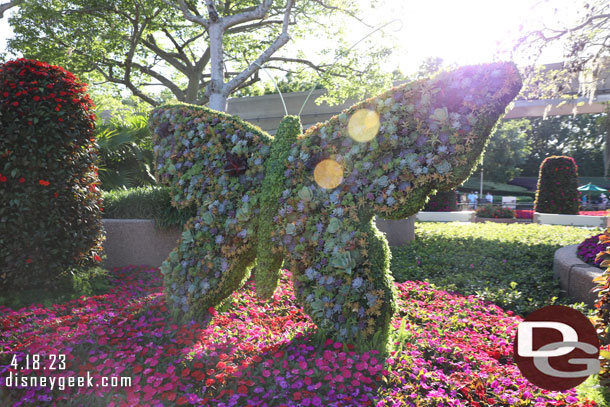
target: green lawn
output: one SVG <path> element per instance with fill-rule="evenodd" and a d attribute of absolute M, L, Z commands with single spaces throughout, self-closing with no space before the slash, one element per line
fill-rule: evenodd
<path fill-rule="evenodd" d="M 426 280 L 443 289 L 469 295 L 474 294 L 515 312 L 523 315 L 543 306 L 557 301 L 561 294 L 558 282 L 553 279 L 552 268 L 554 251 L 563 246 L 578 243 L 591 235 L 600 233 L 602 229 L 588 229 L 573 227 L 530 224 L 460 223 L 441 223 L 417 222 L 416 227 L 416 240 L 405 247 L 392 247 L 392 272 L 396 281 L 413 280 Z M 561 298 L 561 303 L 568 303 L 568 299 Z"/>

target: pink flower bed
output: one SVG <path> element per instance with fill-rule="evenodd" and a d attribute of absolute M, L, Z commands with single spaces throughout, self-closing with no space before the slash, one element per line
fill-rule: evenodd
<path fill-rule="evenodd" d="M 580 211 L 579 213 L 580 215 L 595 216 L 606 216 L 608 215 L 608 211 L 602 210 L 604 211 Z"/>
<path fill-rule="evenodd" d="M 532 210 L 515 210 L 515 217 L 519 219 L 532 219 L 533 217 L 534 211 Z M 608 216 L 608 211 L 579 211 L 579 215 L 594 216 Z"/>
<path fill-rule="evenodd" d="M 320 339 L 312 322 L 295 304 L 291 283 L 285 274 L 274 296 L 268 303 L 257 301 L 251 282 L 234 294 L 227 312 L 213 312 L 212 320 L 178 325 L 171 320 L 164 303 L 160 275 L 157 270 L 138 267 L 114 270 L 113 288 L 110 294 L 77 300 L 47 308 L 34 306 L 16 311 L 0 307 L 0 397 L 3 406 L 134 406 L 162 407 L 167 406 L 415 406 L 418 402 L 436 406 L 490 406 L 513 405 L 520 401 L 533 406 L 594 406 L 592 402 L 578 399 L 575 390 L 562 393 L 541 390 L 525 381 L 512 361 L 512 337 L 521 318 L 479 300 L 432 289 L 428 284 L 420 282 L 397 284 L 400 311 L 392 322 L 398 333 L 395 351 L 384 360 L 376 352 L 356 353 L 353 346 Z M 48 387 L 4 388 L 5 379 L 11 372 L 24 376 L 67 377 L 91 374 L 97 384 L 103 376 L 132 377 L 132 385 L 126 388 L 74 387 L 51 391 Z M 15 354 L 21 367 L 34 354 L 41 355 L 42 366 L 50 367 L 49 355 L 66 354 L 66 370 L 15 370 L 10 364 Z"/>
<path fill-rule="evenodd" d="M 515 217 L 518 219 L 533 219 L 534 210 L 515 210 Z"/>

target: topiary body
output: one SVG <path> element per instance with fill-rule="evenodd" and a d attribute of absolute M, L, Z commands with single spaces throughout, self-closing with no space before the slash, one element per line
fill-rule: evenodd
<path fill-rule="evenodd" d="M 390 322 L 396 308 L 393 281 L 389 268 L 390 254 L 386 239 L 373 224 L 375 214 L 387 219 L 401 219 L 414 214 L 422 208 L 429 194 L 453 189 L 467 179 L 481 155 L 493 126 L 522 86 L 515 65 L 502 63 L 462 68 L 433 78 L 403 85 L 355 105 L 327 121 L 312 127 L 303 134 L 296 134 L 298 119 L 285 117 L 275 138 L 236 117 L 201 107 L 179 104 L 160 107 L 153 112 L 149 121 L 153 131 L 158 179 L 172 187 L 174 204 L 185 207 L 193 202 L 199 206 L 198 214 L 186 225 L 180 244 L 163 265 L 166 298 L 175 315 L 183 319 L 198 317 L 220 303 L 243 283 L 256 259 L 256 293 L 266 299 L 273 293 L 281 264 L 292 272 L 296 298 L 323 333 L 337 340 L 386 351 Z"/>

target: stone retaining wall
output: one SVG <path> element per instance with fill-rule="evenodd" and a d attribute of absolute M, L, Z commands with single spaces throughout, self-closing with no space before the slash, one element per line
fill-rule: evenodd
<path fill-rule="evenodd" d="M 121 267 L 129 265 L 147 265 L 158 267 L 168 256 L 171 251 L 176 247 L 182 231 L 178 229 L 162 230 L 156 228 L 153 220 L 147 219 L 103 219 L 103 225 L 106 235 L 106 239 L 103 245 L 106 257 L 103 265 L 108 268 Z M 390 246 L 402 246 L 415 238 L 414 231 L 414 225 L 415 217 L 413 216 L 407 219 L 397 220 L 386 220 L 377 218 L 376 223 L 379 229 L 386 234 Z"/>
<path fill-rule="evenodd" d="M 577 257 L 577 245 L 571 245 L 560 248 L 556 251 L 554 256 L 553 269 L 554 276 L 560 280 L 561 289 L 566 292 L 569 296 L 592 306 L 597 298 L 597 293 L 592 293 L 589 291 L 597 285 L 592 280 L 602 274 L 602 270 L 584 262 Z"/>

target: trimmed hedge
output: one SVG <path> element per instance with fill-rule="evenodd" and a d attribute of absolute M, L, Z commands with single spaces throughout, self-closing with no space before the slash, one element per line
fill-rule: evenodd
<path fill-rule="evenodd" d="M 175 227 L 183 227 L 189 219 L 196 215 L 196 207 L 190 206 L 185 208 L 179 209 L 171 205 L 171 199 L 169 189 L 165 187 L 150 186 L 120 190 L 106 191 L 103 192 L 103 218 L 110 219 L 154 219 L 157 227 L 164 229 Z"/>
<path fill-rule="evenodd" d="M 457 211 L 457 196 L 455 190 L 448 191 L 439 191 L 434 195 L 430 197 L 423 210 L 426 211 L 437 212 Z"/>
<path fill-rule="evenodd" d="M 21 59 L 0 64 L 0 271 L 0 290 L 23 289 L 30 287 L 53 287 L 58 284 L 58 275 L 69 270 L 81 270 L 101 261 L 103 235 L 101 228 L 101 192 L 97 187 L 96 148 L 94 136 L 94 116 L 90 111 L 93 105 L 85 91 L 86 86 L 64 69 L 34 60 Z"/>
<path fill-rule="evenodd" d="M 577 166 L 575 162 L 571 157 L 565 156 L 552 156 L 546 158 L 541 164 L 540 169 L 534 209 L 537 212 L 543 213 L 566 214 L 578 214 L 579 207 L 578 182 Z"/>

